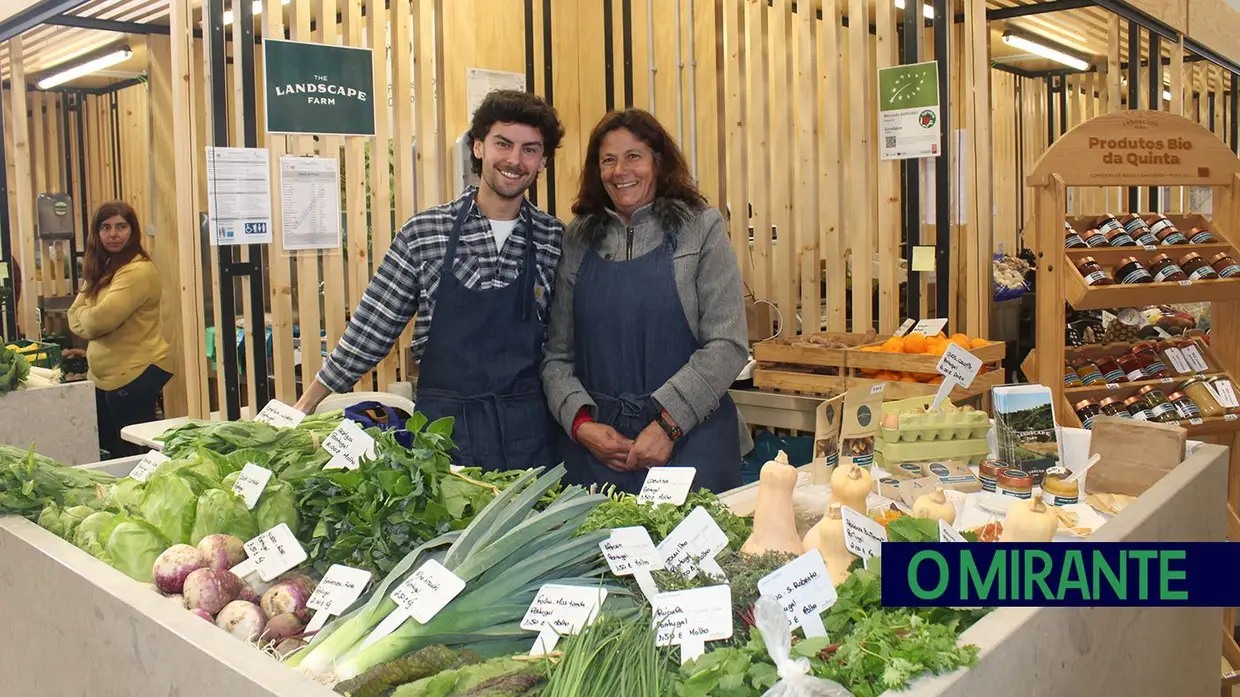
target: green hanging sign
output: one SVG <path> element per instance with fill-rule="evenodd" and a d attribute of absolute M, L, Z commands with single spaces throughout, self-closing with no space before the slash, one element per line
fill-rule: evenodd
<path fill-rule="evenodd" d="M 267 132 L 274 134 L 317 134 L 371 136 L 375 134 L 375 110 L 372 49 L 268 39 L 263 40 Z"/>

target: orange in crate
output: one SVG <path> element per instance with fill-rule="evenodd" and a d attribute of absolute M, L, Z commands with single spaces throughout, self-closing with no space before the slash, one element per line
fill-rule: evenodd
<path fill-rule="evenodd" d="M 904 337 L 903 348 L 904 352 L 910 354 L 921 354 L 926 352 L 927 340 L 925 336 L 918 332 L 914 332 Z"/>

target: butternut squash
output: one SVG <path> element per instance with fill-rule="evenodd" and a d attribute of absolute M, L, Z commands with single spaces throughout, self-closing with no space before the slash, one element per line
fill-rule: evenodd
<path fill-rule="evenodd" d="M 917 498 L 912 508 L 914 518 L 940 519 L 949 524 L 955 523 L 956 507 L 948 500 L 942 488 L 937 488 L 933 494 L 925 494 Z"/>
<path fill-rule="evenodd" d="M 797 535 L 793 501 L 793 494 L 797 481 L 797 469 L 790 465 L 784 452 L 780 451 L 775 459 L 764 464 L 761 470 L 752 533 L 741 548 L 742 553 L 756 555 L 771 551 L 787 552 L 799 555 L 805 551 L 801 538 Z"/>
<path fill-rule="evenodd" d="M 830 502 L 841 504 L 863 514 L 867 513 L 866 499 L 871 489 L 873 479 L 867 470 L 850 462 L 842 462 L 831 476 Z"/>
<path fill-rule="evenodd" d="M 818 533 L 817 547 L 827 566 L 833 585 L 840 586 L 850 575 L 848 570 L 855 557 L 847 549 L 840 503 L 831 503 L 817 527 Z"/>
<path fill-rule="evenodd" d="M 1018 500 L 1008 511 L 1003 521 L 1003 528 L 998 542 L 1051 542 L 1058 528 L 1059 520 L 1054 508 L 1046 505 L 1040 497 Z"/>

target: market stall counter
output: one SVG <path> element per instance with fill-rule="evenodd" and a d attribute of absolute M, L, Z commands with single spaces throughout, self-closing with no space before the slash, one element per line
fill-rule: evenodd
<path fill-rule="evenodd" d="M 9 515 L 0 519 L 0 617 L 5 617 L 6 631 L 0 637 L 0 661 L 6 666 L 3 691 L 7 694 L 177 695 L 181 697 L 312 697 L 333 692 L 247 645 L 28 520 Z M 907 691 L 888 693 L 908 697 L 990 697 L 1001 684 L 1005 697 L 1102 694 L 1202 696 L 1216 694 L 1219 609 L 1073 608 L 999 608 L 962 634 L 961 641 L 980 647 L 979 663 L 970 669 L 914 681 Z M 1223 446 L 1199 445 L 1186 460 L 1102 526 L 1091 539 L 1101 541 L 1223 541 L 1228 452 Z M 131 458 L 97 466 L 122 476 L 136 464 Z M 744 513 L 752 489 L 722 495 Z"/>

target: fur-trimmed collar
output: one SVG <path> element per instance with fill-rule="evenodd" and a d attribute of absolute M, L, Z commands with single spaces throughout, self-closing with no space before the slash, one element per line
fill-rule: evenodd
<path fill-rule="evenodd" d="M 652 218 L 663 230 L 678 233 L 683 226 L 692 220 L 698 211 L 684 201 L 677 199 L 659 198 L 649 205 L 638 210 L 633 217 L 631 224 L 639 225 L 648 218 Z M 608 226 L 612 221 L 621 222 L 619 216 L 609 208 L 605 213 L 590 213 L 580 217 L 580 222 L 574 225 L 574 234 L 591 245 L 601 242 L 605 237 Z"/>

